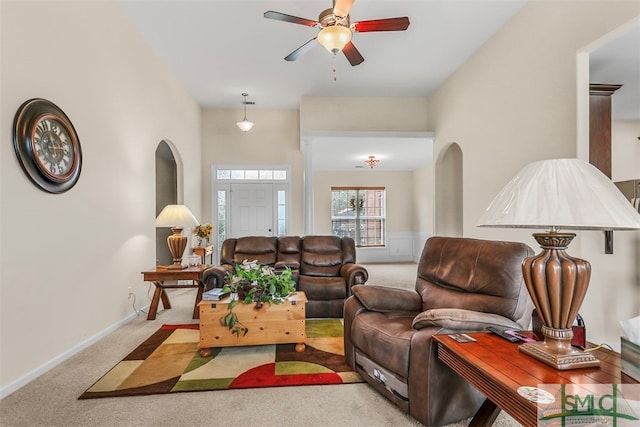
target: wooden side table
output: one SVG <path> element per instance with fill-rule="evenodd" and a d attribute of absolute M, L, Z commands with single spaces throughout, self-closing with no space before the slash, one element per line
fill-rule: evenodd
<path fill-rule="evenodd" d="M 569 370 L 557 370 L 518 351 L 518 344 L 511 343 L 493 334 L 481 332 L 469 334 L 478 341 L 466 343 L 460 343 L 445 335 L 433 336 L 438 346 L 438 358 L 486 396 L 487 398 L 471 422 L 469 426 L 484 426 L 491 425 L 502 409 L 521 424 L 527 426 L 539 425 L 537 404 L 520 395 L 517 390 L 521 387 L 540 387 L 544 389 L 545 385 L 570 384 L 574 387 L 583 386 L 587 384 L 637 384 L 638 382 L 621 372 L 621 359 L 618 353 L 601 348 L 591 353 L 602 362 L 600 367 Z M 558 391 L 550 388 L 549 393 Z"/>
<path fill-rule="evenodd" d="M 199 247 L 193 247 L 193 253 L 201 257 L 201 264 L 206 264 L 206 257 L 209 256 L 211 257 L 211 264 L 213 264 L 213 253 L 212 249 L 213 247 L 214 246 L 210 245 L 209 246 Z"/>
<path fill-rule="evenodd" d="M 144 281 L 152 282 L 156 287 L 151 303 L 148 315 L 147 320 L 155 320 L 160 299 L 162 302 L 164 309 L 171 309 L 171 304 L 165 290 L 171 288 L 196 288 L 198 289 L 194 306 L 193 316 L 194 320 L 199 318 L 198 304 L 202 299 L 202 294 L 204 290 L 204 284 L 201 280 L 203 271 L 209 266 L 203 265 L 191 266 L 181 270 L 169 269 L 165 267 L 159 266 L 152 270 L 142 272 Z M 186 285 L 181 285 L 173 282 L 180 280 L 189 280 L 193 283 Z"/>

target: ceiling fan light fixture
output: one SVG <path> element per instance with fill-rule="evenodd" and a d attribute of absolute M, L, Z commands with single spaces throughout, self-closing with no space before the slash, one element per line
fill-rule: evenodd
<path fill-rule="evenodd" d="M 255 123 L 248 120 L 247 121 L 246 112 L 246 105 L 249 104 L 253 105 L 256 102 L 250 102 L 246 101 L 247 93 L 242 93 L 244 100 L 242 101 L 244 109 L 244 117 L 242 121 L 235 122 L 238 127 L 238 128 L 244 132 L 248 132 L 249 131 L 253 128 L 254 124 Z"/>
<path fill-rule="evenodd" d="M 352 35 L 351 30 L 347 27 L 339 25 L 331 25 L 333 26 L 328 26 L 322 29 L 317 36 L 318 42 L 330 52 L 334 54 L 338 53 L 343 49 L 345 45 L 351 41 Z"/>

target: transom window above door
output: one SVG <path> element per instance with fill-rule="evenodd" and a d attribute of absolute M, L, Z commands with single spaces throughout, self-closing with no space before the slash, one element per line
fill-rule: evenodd
<path fill-rule="evenodd" d="M 218 169 L 216 172 L 216 179 L 221 180 L 238 180 L 281 181 L 287 181 L 287 171 L 279 169 Z"/>

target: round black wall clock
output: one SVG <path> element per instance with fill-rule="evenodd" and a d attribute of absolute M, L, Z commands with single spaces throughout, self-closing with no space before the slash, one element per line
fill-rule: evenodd
<path fill-rule="evenodd" d="M 18 159 L 25 173 L 31 180 L 35 184 L 43 190 L 52 193 L 61 193 L 67 191 L 75 185 L 79 177 L 82 163 L 82 156 L 80 144 L 77 134 L 70 120 L 60 108 L 48 100 L 36 98 L 24 102 L 17 111 L 14 120 L 13 144 Z"/>

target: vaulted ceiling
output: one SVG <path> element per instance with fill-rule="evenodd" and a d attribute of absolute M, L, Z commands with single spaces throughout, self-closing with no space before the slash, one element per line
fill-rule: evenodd
<path fill-rule="evenodd" d="M 387 96 L 413 97 L 428 96 L 525 5 L 526 0 L 356 0 L 350 11 L 351 22 L 382 18 L 407 16 L 411 23 L 406 31 L 354 33 L 352 41 L 366 60 L 353 67 L 341 53 L 335 56 L 318 45 L 295 61 L 287 62 L 283 58 L 318 34 L 317 28 L 264 18 L 264 12 L 271 10 L 316 21 L 320 12 L 333 6 L 331 0 L 115 0 L 168 67 L 203 108 L 242 109 L 242 93 L 246 92 L 255 104 L 248 107 L 249 119 L 253 109 L 298 109 L 301 96 L 345 96 L 354 97 Z M 377 170 L 411 170 L 417 163 L 431 160 L 430 152 L 423 155 L 425 145 L 410 147 L 411 138 L 391 141 L 387 137 L 352 140 L 323 138 L 326 147 L 340 147 L 345 156 L 318 153 L 313 167 L 328 170 L 349 170 L 363 165 L 362 161 L 350 160 L 362 157 L 363 152 L 405 160 L 381 162 Z M 623 83 L 627 86 L 616 95 L 619 109 L 614 103 L 614 114 L 634 114 L 640 119 L 640 30 L 620 42 L 604 45 L 591 70 L 596 79 L 631 79 L 635 72 L 635 82 L 609 81 L 605 83 Z M 621 109 L 628 103 L 637 106 L 637 112 L 623 113 Z M 631 55 L 620 56 L 621 49 L 636 48 Z M 413 154 L 398 156 L 404 149 Z M 349 153 L 344 153 L 345 147 L 354 147 Z"/>

